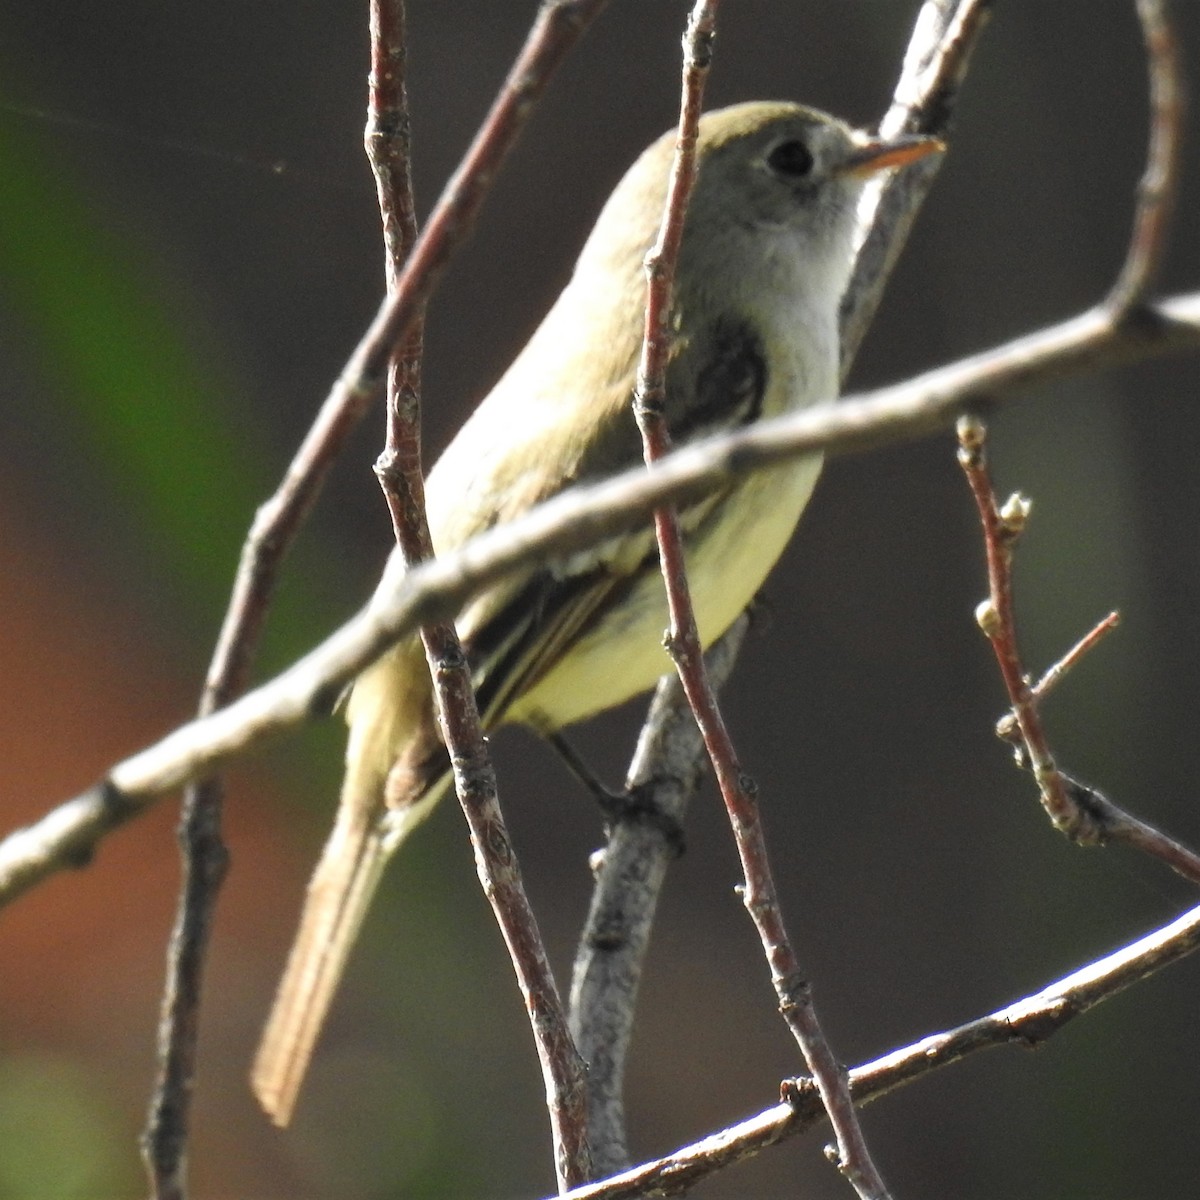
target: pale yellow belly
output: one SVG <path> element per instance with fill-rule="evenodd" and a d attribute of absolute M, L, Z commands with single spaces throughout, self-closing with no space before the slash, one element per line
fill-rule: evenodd
<path fill-rule="evenodd" d="M 821 467 L 820 458 L 809 458 L 748 476 L 722 506 L 721 511 L 688 545 L 688 576 L 701 637 L 706 647 L 722 634 L 751 601 L 786 546 L 816 482 Z M 672 665 L 662 643 L 668 619 L 662 578 L 650 572 L 621 607 L 610 613 L 599 627 L 582 639 L 530 691 L 516 699 L 505 718 L 550 730 L 565 726 L 620 703 L 651 687 Z"/>

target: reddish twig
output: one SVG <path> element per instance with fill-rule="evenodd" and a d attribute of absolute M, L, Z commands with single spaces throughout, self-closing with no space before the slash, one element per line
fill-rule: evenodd
<path fill-rule="evenodd" d="M 1067 795 L 1065 782 L 1055 766 L 1034 697 L 1029 677 L 1025 674 L 1016 642 L 1011 573 L 1013 545 L 1024 527 L 1030 508 L 1029 501 L 1015 493 L 1001 509 L 997 506 L 986 467 L 984 424 L 976 418 L 964 415 L 958 422 L 959 460 L 974 496 L 983 528 L 987 565 L 989 599 L 977 607 L 977 620 L 992 645 L 1028 758 L 1028 764 L 1038 785 L 1042 803 L 1056 827 L 1083 842 L 1090 840 L 1088 825 L 1083 816 Z"/>
<path fill-rule="evenodd" d="M 699 780 L 704 744 L 677 675 L 663 680 L 651 705 L 626 785 L 634 799 L 627 816 L 614 822 L 601 857 L 588 920 L 579 942 L 571 993 L 571 1021 L 582 1053 L 588 1061 L 589 1119 L 593 1160 L 598 1174 L 612 1173 L 628 1165 L 622 1089 L 625 1061 L 642 966 L 659 891 L 676 846 L 670 834 L 671 822 L 678 822 Z M 985 0 L 928 0 L 914 26 L 892 107 L 881 126 L 881 133 L 944 133 L 986 9 Z M 859 207 L 863 228 L 869 225 L 842 311 L 842 373 L 849 371 L 857 342 L 896 257 L 892 244 L 902 243 L 934 175 L 919 169 L 889 173 L 874 185 L 883 192 L 876 207 Z M 717 688 L 732 668 L 747 622 L 742 619 L 705 654 L 711 681 Z"/>
<path fill-rule="evenodd" d="M 861 1197 L 882 1200 L 889 1194 L 870 1157 L 848 1091 L 844 1069 L 835 1058 L 820 1028 L 810 990 L 787 934 L 769 862 L 753 782 L 743 773 L 707 673 L 687 579 L 682 536 L 674 505 L 656 509 L 654 523 L 671 620 L 666 643 L 702 735 L 731 822 L 745 878 L 742 898 L 762 941 L 781 1012 L 800 1047 L 829 1114 L 837 1141 L 837 1165 Z M 669 321 L 673 284 L 688 202 L 696 174 L 695 151 L 704 86 L 710 64 L 717 0 L 696 0 L 684 40 L 683 90 L 678 135 L 660 234 L 646 259 L 647 291 L 644 337 L 633 404 L 648 466 L 669 453 L 672 443 L 665 419 L 665 375 L 672 340 Z"/>
<path fill-rule="evenodd" d="M 424 624 L 421 634 L 432 675 L 441 728 L 453 764 L 456 792 L 469 825 L 479 877 L 508 947 L 530 1019 L 546 1088 L 557 1176 L 562 1190 L 579 1185 L 590 1177 L 584 1066 L 568 1030 L 566 1017 L 498 802 L 496 781 L 479 718 L 470 671 L 452 621 Z M 394 292 L 417 233 L 409 154 L 409 119 L 405 86 L 404 0 L 371 0 L 372 68 L 366 147 L 376 180 L 385 239 L 388 286 Z M 434 557 L 426 516 L 420 446 L 420 389 L 421 321 L 416 321 L 388 372 L 386 445 L 375 467 L 390 512 L 397 543 L 406 563 L 413 566 Z"/>
<path fill-rule="evenodd" d="M 419 235 L 411 170 L 411 125 L 406 89 L 407 63 L 406 13 L 404 0 L 369 0 L 370 68 L 368 80 L 368 114 L 363 143 L 374 178 L 383 227 L 385 250 L 385 279 L 389 293 L 394 292 L 401 270 Z M 416 374 L 411 390 L 419 405 L 420 340 L 415 338 L 391 360 Z M 419 333 L 420 321 L 414 325 Z"/>
<path fill-rule="evenodd" d="M 1075 1017 L 1200 948 L 1200 908 L 1192 908 L 1176 920 L 1004 1008 L 947 1031 L 931 1035 L 850 1071 L 850 1087 L 856 1103 L 863 1104 L 989 1047 L 1013 1044 L 1036 1048 Z M 661 1196 L 681 1193 L 720 1170 L 749 1158 L 768 1147 L 811 1128 L 825 1116 L 821 1102 L 809 1080 L 788 1080 L 782 1086 L 784 1101 L 738 1124 L 602 1182 L 570 1192 L 563 1200 L 631 1200 L 648 1195 Z"/>
<path fill-rule="evenodd" d="M 1120 622 L 1120 615 L 1115 609 L 1101 620 L 1057 661 L 1052 665 L 1032 687 L 1033 697 L 1039 701 L 1044 698 L 1056 687 L 1070 670 L 1105 637 L 1116 629 Z"/>
<path fill-rule="evenodd" d="M 499 166 L 513 146 L 555 70 L 608 0 L 543 0 L 535 22 L 488 115 L 433 210 L 397 280 L 395 290 L 384 301 L 328 397 L 326 406 L 339 406 L 362 395 L 369 397 L 377 391 L 393 352 L 422 311 L 449 258 L 470 232 Z"/>
<path fill-rule="evenodd" d="M 1030 512 L 1030 502 L 1017 494 L 998 507 L 985 460 L 986 429 L 977 418 L 967 416 L 958 420 L 959 458 L 976 502 L 984 532 L 990 597 L 979 606 L 976 617 L 991 643 L 1011 703 L 1016 735 L 1004 720 L 997 726 L 999 735 L 1019 744 L 1018 763 L 1032 770 L 1043 804 L 1055 827 L 1083 846 L 1122 841 L 1158 858 L 1192 882 L 1200 883 L 1200 854 L 1121 809 L 1104 794 L 1060 771 L 1053 758 L 1039 711 L 1039 701 L 1082 654 L 1116 623 L 1115 613 L 1099 624 L 1034 686 L 1024 668 L 1018 646 L 1012 580 L 1013 550 Z"/>
<path fill-rule="evenodd" d="M 313 505 L 330 468 L 378 387 L 393 352 L 407 337 L 450 256 L 469 233 L 490 183 L 558 63 L 601 9 L 606 0 L 545 0 L 523 49 L 464 160 L 439 201 L 397 287 L 389 295 L 314 420 L 276 493 L 258 511 L 243 548 L 233 590 L 207 677 L 199 712 L 201 720 L 229 703 L 245 690 L 281 563 Z M 186 1141 L 191 1082 L 194 1077 L 202 972 L 218 892 L 228 858 L 220 835 L 221 793 L 219 781 L 208 780 L 190 789 L 184 799 L 180 830 L 185 876 L 168 954 L 168 973 L 159 1032 L 159 1072 L 142 1146 L 153 1193 L 162 1200 L 185 1195 Z M 127 819 L 133 810 L 104 786 L 97 798 L 106 821 Z"/>
<path fill-rule="evenodd" d="M 1149 85 L 1150 120 L 1146 167 L 1137 187 L 1137 201 L 1126 258 L 1105 303 L 1119 320 L 1144 304 L 1160 272 L 1167 248 L 1169 229 L 1177 195 L 1186 100 L 1180 48 L 1171 22 L 1169 0 L 1135 0 L 1146 50 Z"/>
<path fill-rule="evenodd" d="M 1048 669 L 1037 682 L 1031 685 L 1032 698 L 1039 702 L 1048 696 L 1074 666 L 1106 636 L 1117 628 L 1120 622 L 1119 613 L 1114 610 L 1099 622 L 1065 654 Z M 1000 718 L 996 726 L 997 736 L 1015 746 L 1020 746 L 1020 731 L 1014 714 L 1010 711 Z"/>
<path fill-rule="evenodd" d="M 665 213 L 656 242 L 646 257 L 647 291 L 644 340 L 638 367 L 634 408 L 642 432 L 646 462 L 651 463 L 664 456 L 672 447 L 663 414 L 665 406 L 665 376 L 673 339 L 669 324 L 671 298 L 688 203 L 696 175 L 696 148 L 705 81 L 710 70 L 718 0 L 698 0 L 690 14 L 684 41 L 684 83 L 675 153 L 668 184 Z"/>
<path fill-rule="evenodd" d="M 386 283 L 389 295 L 394 295 L 406 262 L 419 238 L 411 170 L 411 127 L 406 88 L 406 17 L 404 0 L 369 0 L 371 47 L 368 112 L 364 143 L 375 180 L 384 237 Z M 402 346 L 390 360 L 386 393 L 386 442 L 374 468 L 389 508 L 395 539 L 406 564 L 414 565 L 433 557 L 425 513 L 420 436 L 420 380 L 423 343 L 423 320 L 416 318 Z"/>

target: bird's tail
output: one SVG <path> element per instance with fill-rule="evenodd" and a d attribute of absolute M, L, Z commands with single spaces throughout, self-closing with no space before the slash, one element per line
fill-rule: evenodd
<path fill-rule="evenodd" d="M 352 728 L 346 776 L 335 824 L 308 888 L 300 924 L 250 1073 L 253 1090 L 270 1119 L 281 1128 L 289 1123 L 304 1076 L 352 947 L 390 856 L 428 813 L 444 788 L 434 785 L 413 794 L 416 801 L 397 808 L 384 807 L 386 769 L 380 769 L 381 756 L 356 744 L 356 734 L 369 733 L 357 724 Z"/>

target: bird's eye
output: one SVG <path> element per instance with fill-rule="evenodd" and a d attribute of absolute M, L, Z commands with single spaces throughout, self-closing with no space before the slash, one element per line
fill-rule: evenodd
<path fill-rule="evenodd" d="M 768 166 L 778 175 L 786 179 L 795 180 L 803 179 L 809 175 L 814 165 L 813 155 L 802 140 L 788 140 L 775 147 L 767 157 Z"/>

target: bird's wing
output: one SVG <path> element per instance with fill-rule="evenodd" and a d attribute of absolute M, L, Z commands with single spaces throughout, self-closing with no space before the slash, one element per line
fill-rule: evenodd
<path fill-rule="evenodd" d="M 488 726 L 499 722 L 514 699 L 533 688 L 573 645 L 612 614 L 647 577 L 660 569 L 652 527 L 648 525 L 625 532 L 568 559 L 546 564 L 490 589 L 465 611 L 459 625 L 475 674 L 480 709 Z M 701 340 L 676 340 L 667 375 L 667 419 L 678 442 L 751 422 L 760 415 L 768 376 L 760 343 L 742 322 L 718 320 Z M 598 439 L 580 453 L 572 477 L 582 482 L 604 478 L 641 461 L 641 450 L 625 387 L 619 397 L 605 397 L 610 420 L 627 422 L 629 432 Z M 686 504 L 678 513 L 686 543 L 700 530 L 728 493 L 727 487 Z M 514 488 L 497 489 L 498 503 L 506 508 L 514 503 Z M 513 480 L 522 510 L 529 505 L 520 480 Z"/>

